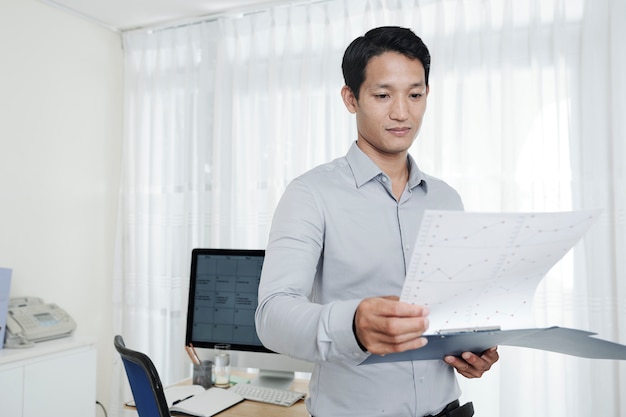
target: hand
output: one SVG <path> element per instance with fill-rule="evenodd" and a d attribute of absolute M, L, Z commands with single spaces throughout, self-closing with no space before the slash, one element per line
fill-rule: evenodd
<path fill-rule="evenodd" d="M 357 308 L 354 318 L 355 334 L 359 342 L 371 353 L 383 355 L 389 353 L 399 352 L 422 347 L 427 343 L 427 339 L 421 336 L 427 330 L 429 323 L 427 318 L 428 312 L 427 308 L 402 302 L 395 296 L 369 298 L 362 300 Z"/>
<path fill-rule="evenodd" d="M 493 347 L 483 352 L 480 356 L 470 352 L 464 352 L 461 357 L 449 356 L 444 357 L 444 361 L 456 369 L 458 373 L 468 378 L 480 378 L 485 372 L 489 370 L 494 363 L 498 361 L 499 355 L 497 351 L 497 347 Z"/>

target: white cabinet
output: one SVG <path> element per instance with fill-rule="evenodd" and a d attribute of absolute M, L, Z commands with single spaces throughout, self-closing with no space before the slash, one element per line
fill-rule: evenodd
<path fill-rule="evenodd" d="M 41 342 L 32 348 L 0 350 L 0 415 L 18 417 L 66 416 L 71 417 L 94 417 L 96 409 L 96 352 L 94 343 L 88 340 L 71 337 L 53 341 Z"/>
<path fill-rule="evenodd" d="M 23 368 L 10 368 L 8 369 L 0 368 L 0 396 L 0 405 L 1 415 L 6 416 L 22 416 L 22 400 L 21 402 L 23 386 Z"/>

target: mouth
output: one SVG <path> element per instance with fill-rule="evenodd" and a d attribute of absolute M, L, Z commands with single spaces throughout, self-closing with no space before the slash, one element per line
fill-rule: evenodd
<path fill-rule="evenodd" d="M 394 127 L 392 128 L 387 128 L 386 130 L 390 133 L 394 135 L 399 137 L 403 137 L 407 135 L 413 130 L 409 127 Z"/>

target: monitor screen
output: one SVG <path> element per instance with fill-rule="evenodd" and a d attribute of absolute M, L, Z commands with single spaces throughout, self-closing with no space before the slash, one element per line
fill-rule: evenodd
<path fill-rule="evenodd" d="M 264 257 L 264 250 L 193 249 L 192 256 L 187 328 L 187 344 L 191 342 L 196 347 L 211 348 L 218 343 L 229 343 L 232 349 L 251 351 L 270 352 L 262 344 L 257 335 L 254 322 L 254 316 L 257 304 L 257 294 Z"/>
<path fill-rule="evenodd" d="M 264 347 L 257 335 L 254 318 L 258 300 L 258 288 L 265 254 L 264 250 L 238 249 L 194 249 L 192 253 L 186 338 L 186 345 L 192 344 L 197 348 L 211 349 L 217 344 L 231 344 L 231 365 L 240 368 L 254 368 L 265 371 L 310 372 L 312 364 L 277 354 Z"/>

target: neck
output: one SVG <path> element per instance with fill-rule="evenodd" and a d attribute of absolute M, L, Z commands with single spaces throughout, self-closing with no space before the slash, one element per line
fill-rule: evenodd
<path fill-rule="evenodd" d="M 366 146 L 361 146 L 357 140 L 357 146 L 362 149 L 383 172 L 391 179 L 393 194 L 399 199 L 408 181 L 409 176 L 408 155 L 408 151 L 406 151 L 395 153 L 386 153 L 378 152 Z"/>
<path fill-rule="evenodd" d="M 399 166 L 394 165 L 394 166 L 387 170 L 381 167 L 385 173 L 390 177 L 392 184 L 392 191 L 395 197 L 399 200 L 408 182 L 409 177 L 409 173 L 408 162 L 405 155 L 404 162 Z"/>

